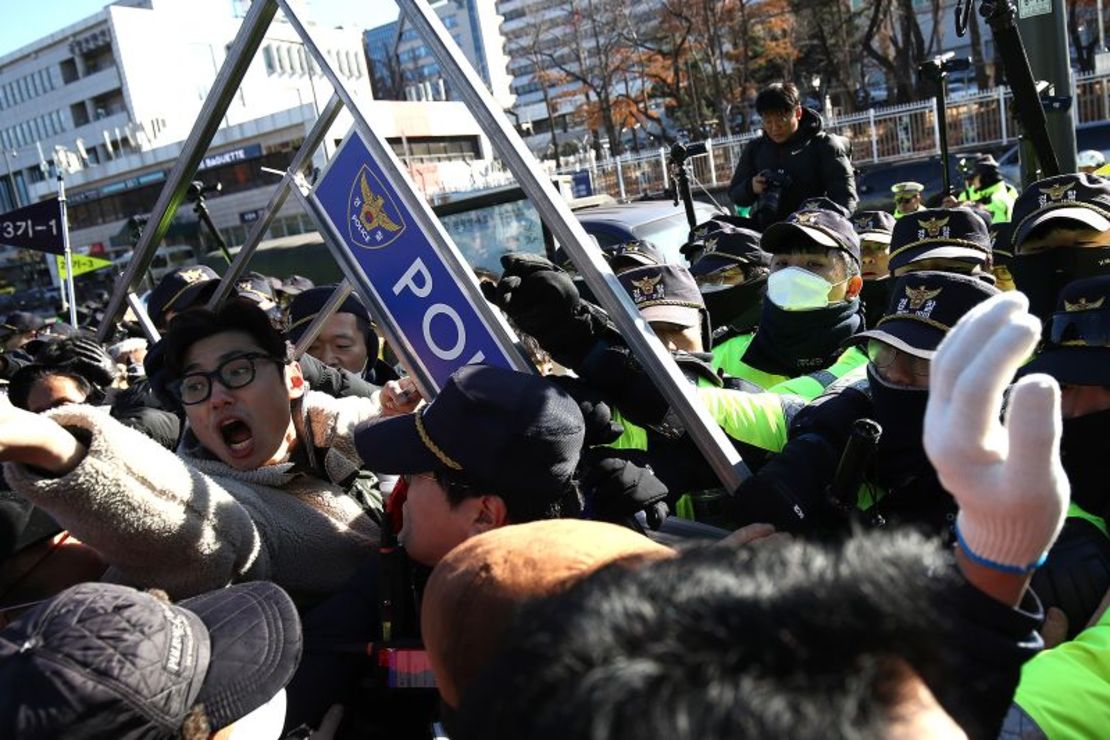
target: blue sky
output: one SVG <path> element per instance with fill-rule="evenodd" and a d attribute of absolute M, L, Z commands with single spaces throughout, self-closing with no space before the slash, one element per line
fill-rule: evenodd
<path fill-rule="evenodd" d="M 111 2 L 107 0 L 0 0 L 0 17 L 6 20 L 0 24 L 0 55 L 4 55 L 38 39 L 97 12 Z M 396 19 L 396 7 L 391 0 L 308 0 L 313 18 L 322 25 L 355 25 L 368 28 Z M 190 0 L 176 0 L 185 3 Z"/>

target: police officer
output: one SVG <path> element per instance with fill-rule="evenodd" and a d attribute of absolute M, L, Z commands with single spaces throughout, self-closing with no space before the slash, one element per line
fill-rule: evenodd
<path fill-rule="evenodd" d="M 1072 636 L 1085 625 L 1110 584 L 1110 400 L 1110 274 L 1074 281 L 1064 288 L 1046 329 L 1046 342 L 1035 358 L 1021 370 L 1021 374 L 1045 373 L 1057 379 L 1061 387 L 1063 426 L 1060 455 L 1072 489 L 1068 522 L 1044 569 L 1036 575 L 1035 588 L 1047 606 L 1061 606 L 1067 615 Z"/>
<path fill-rule="evenodd" d="M 1092 174 L 1102 167 L 1106 164 L 1105 156 L 1099 150 L 1083 150 L 1077 154 L 1077 170 L 1082 173 Z"/>
<path fill-rule="evenodd" d="M 859 239 L 851 223 L 837 212 L 821 208 L 807 208 L 768 228 L 762 235 L 760 246 L 771 255 L 767 290 L 758 327 L 751 333 L 733 337 L 713 348 L 714 367 L 765 390 L 790 392 L 809 398 L 817 397 L 832 382 L 865 363 L 865 356 L 854 347 L 842 352 L 841 345 L 864 325 L 858 296 L 862 287 Z M 786 387 L 775 388 L 788 381 L 799 381 Z"/>
<path fill-rule="evenodd" d="M 1060 444 L 1061 460 L 1071 488 L 1071 500 L 1063 530 L 1046 561 L 1033 575 L 1032 586 L 1045 608 L 1060 608 L 1066 616 L 1068 640 L 1024 666 L 1013 709 L 1004 729 L 1020 725 L 1025 729 L 1021 736 L 1060 737 L 1091 737 L 1101 735 L 1108 719 L 1104 708 L 1110 705 L 1110 671 L 1102 657 L 1110 650 L 1110 612 L 1105 612 L 1095 626 L 1087 628 L 1110 584 L 1110 430 L 1110 275 L 1076 280 L 1065 287 L 1049 321 L 1045 346 L 1020 373 L 1048 373 L 1060 383 L 1063 432 Z"/>
<path fill-rule="evenodd" d="M 1015 290 L 1016 288 L 1011 270 L 1011 263 L 1013 259 L 1013 249 L 1011 245 L 1011 239 L 1013 228 L 1013 222 L 1003 222 L 999 224 L 992 223 L 988 228 L 991 244 L 991 270 L 999 289 L 1005 291 Z"/>
<path fill-rule="evenodd" d="M 1003 179 L 996 159 L 990 155 L 983 155 L 975 159 L 968 176 L 965 188 L 958 196 L 958 200 L 964 202 L 975 202 L 984 205 L 990 213 L 994 222 L 1010 221 L 1018 194 L 1017 190 Z"/>
<path fill-rule="evenodd" d="M 760 234 L 754 230 L 725 224 L 703 237 L 699 254 L 690 269 L 704 300 L 713 328 L 712 345 L 720 344 L 732 338 L 753 331 L 759 320 L 763 295 L 765 291 L 771 256 L 760 247 Z"/>
<path fill-rule="evenodd" d="M 711 471 L 693 447 L 680 454 L 660 450 L 662 441 L 679 436 L 680 428 L 667 403 L 632 354 L 603 311 L 580 297 L 570 277 L 540 256 L 523 254 L 502 257 L 505 272 L 494 294 L 488 295 L 522 330 L 536 338 L 558 363 L 572 369 L 611 406 L 617 408 L 624 433 L 612 445 L 616 448 L 651 451 L 654 470 L 675 491 L 688 491 L 716 485 Z M 647 320 L 669 347 L 707 410 L 752 461 L 783 446 L 789 417 L 805 400 L 785 393 L 761 393 L 759 388 L 740 379 L 719 377 L 703 352 L 707 342 L 708 320 L 697 285 L 686 269 L 676 265 L 643 266 L 621 274 L 620 279 Z"/>
<path fill-rule="evenodd" d="M 874 329 L 857 335 L 851 340 L 866 346 L 868 361 L 865 379 L 823 395 L 795 416 L 785 448 L 734 494 L 738 522 L 770 522 L 782 530 L 823 533 L 839 529 L 856 508 L 864 510 L 863 520 L 875 524 L 892 520 L 944 531 L 956 509 L 950 496 L 944 492 L 924 452 L 922 436 L 931 358 L 944 335 L 970 308 L 998 293 L 997 289 L 974 277 L 941 272 L 918 272 L 896 279 L 886 314 Z M 860 419 L 872 419 L 882 430 L 876 447 L 858 460 L 855 472 L 837 469 L 853 432 L 853 424 Z"/>
<path fill-rule="evenodd" d="M 894 197 L 895 207 L 893 213 L 894 219 L 899 219 L 908 214 L 924 209 L 923 197 L 924 185 L 915 181 L 898 182 L 890 188 Z"/>
<path fill-rule="evenodd" d="M 861 290 L 861 300 L 863 301 L 867 326 L 874 326 L 881 317 L 886 308 L 889 298 L 889 292 L 892 282 L 889 278 L 889 263 L 892 234 L 896 222 L 895 217 L 883 211 L 860 211 L 853 215 L 852 222 L 860 240 L 863 286 Z"/>
<path fill-rule="evenodd" d="M 1011 246 L 1013 255 L 1010 268 L 1016 287 L 1030 298 L 1030 312 L 1045 320 L 1053 313 L 1057 297 L 1065 285 L 1079 278 L 1110 273 L 1110 179 L 1091 174 L 1068 174 L 1046 178 L 1031 184 L 1015 203 Z"/>

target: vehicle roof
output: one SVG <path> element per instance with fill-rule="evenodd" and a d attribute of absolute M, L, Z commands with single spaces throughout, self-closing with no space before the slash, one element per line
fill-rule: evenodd
<path fill-rule="evenodd" d="M 575 215 L 582 223 L 597 222 L 613 222 L 632 227 L 673 216 L 675 214 L 683 211 L 682 205 L 676 206 L 669 200 L 660 200 L 656 201 L 638 201 L 629 203 L 590 207 L 575 211 Z M 696 202 L 694 207 L 714 208 L 710 205 Z"/>

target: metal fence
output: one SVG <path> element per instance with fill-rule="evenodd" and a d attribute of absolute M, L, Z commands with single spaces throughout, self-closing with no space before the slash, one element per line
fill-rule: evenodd
<path fill-rule="evenodd" d="M 898 106 L 879 108 L 844 116 L 833 115 L 826 120 L 825 129 L 845 137 L 851 142 L 853 164 L 866 166 L 913 159 L 940 154 L 939 125 L 935 98 Z M 996 88 L 949 100 L 946 107 L 949 147 L 953 151 L 1004 147 L 1017 142 L 1019 130 L 1010 91 L 1006 86 Z M 617 158 L 599 161 L 591 151 L 579 156 L 559 172 L 566 174 L 588 172 L 592 193 L 607 193 L 623 201 L 661 191 L 669 185 L 666 167 L 667 149 L 661 148 L 648 153 L 624 154 Z M 759 134 L 751 133 L 706 141 L 707 153 L 689 159 L 695 180 L 706 187 L 714 188 L 728 185 L 744 144 Z M 1076 75 L 1073 103 L 1078 124 L 1106 121 L 1110 116 L 1110 73 Z"/>

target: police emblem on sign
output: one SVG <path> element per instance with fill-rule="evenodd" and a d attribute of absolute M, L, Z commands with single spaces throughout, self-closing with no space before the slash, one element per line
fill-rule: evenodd
<path fill-rule="evenodd" d="M 351 186 L 348 202 L 347 222 L 350 240 L 354 243 L 367 249 L 378 249 L 386 247 L 402 235 L 406 226 L 401 210 L 393 200 L 388 191 L 369 168 L 363 165 Z"/>

